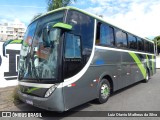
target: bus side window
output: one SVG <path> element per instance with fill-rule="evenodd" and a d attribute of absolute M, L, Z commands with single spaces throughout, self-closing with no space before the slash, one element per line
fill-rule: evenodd
<path fill-rule="evenodd" d="M 138 50 L 141 51 L 145 50 L 144 49 L 144 47 L 143 40 L 138 37 L 137 38 L 138 46 Z"/>
<path fill-rule="evenodd" d="M 149 52 L 149 42 L 144 40 L 144 47 L 145 45 L 144 49 L 145 47 L 145 52 Z"/>
<path fill-rule="evenodd" d="M 115 46 L 114 31 L 114 28 L 113 27 L 109 27 L 109 33 L 107 37 L 108 40 L 110 40 L 110 46 Z"/>
<path fill-rule="evenodd" d="M 130 34 L 128 34 L 128 45 L 130 49 L 135 49 L 136 51 L 137 47 L 137 41 L 136 37 Z"/>
<path fill-rule="evenodd" d="M 128 46 L 127 38 L 127 34 L 124 32 L 118 29 L 115 29 L 116 41 L 117 47 L 120 48 L 127 48 Z"/>
<path fill-rule="evenodd" d="M 107 43 L 107 32 L 108 26 L 104 24 L 101 24 L 100 29 L 100 44 L 102 45 L 106 45 Z"/>
<path fill-rule="evenodd" d="M 153 53 L 154 53 L 154 44 L 152 43 L 150 43 L 150 52 Z"/>
<path fill-rule="evenodd" d="M 100 43 L 101 45 L 113 47 L 115 42 L 114 41 L 114 32 L 113 28 L 106 24 L 101 24 L 100 29 Z"/>
<path fill-rule="evenodd" d="M 100 43 L 100 28 L 101 24 L 100 21 L 97 25 L 96 38 L 96 43 L 94 44 L 99 45 Z"/>
<path fill-rule="evenodd" d="M 81 58 L 81 45 L 80 36 L 75 35 L 73 34 L 67 33 L 66 36 L 65 53 L 65 58 Z"/>

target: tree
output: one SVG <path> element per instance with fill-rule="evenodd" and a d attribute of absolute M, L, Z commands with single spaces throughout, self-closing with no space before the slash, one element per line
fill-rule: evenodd
<path fill-rule="evenodd" d="M 157 46 L 157 52 L 159 55 L 160 51 L 160 35 L 156 37 L 153 39 L 153 40 Z M 156 42 L 157 42 L 157 43 L 156 44 Z"/>
<path fill-rule="evenodd" d="M 64 7 L 72 3 L 72 1 L 77 1 L 75 0 L 47 0 L 48 2 L 47 11 L 49 11 L 62 7 Z"/>
<path fill-rule="evenodd" d="M 77 0 L 47 0 L 47 5 L 48 3 L 47 10 L 48 11 L 49 11 L 62 7 L 64 7 L 70 4 L 74 1 L 74 2 Z M 41 13 L 36 14 L 34 17 L 33 17 L 31 21 L 33 21 L 37 18 L 43 14 Z"/>

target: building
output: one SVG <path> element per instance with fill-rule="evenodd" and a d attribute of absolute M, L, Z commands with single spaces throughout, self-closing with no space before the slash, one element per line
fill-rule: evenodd
<path fill-rule="evenodd" d="M 0 41 L 3 41 L 13 39 L 23 39 L 25 31 L 26 31 L 26 27 L 24 23 L 22 23 L 19 21 L 13 21 L 15 22 L 11 22 L 0 24 Z"/>

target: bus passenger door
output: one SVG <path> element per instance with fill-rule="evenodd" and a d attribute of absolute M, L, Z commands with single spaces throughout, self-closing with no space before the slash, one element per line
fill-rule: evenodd
<path fill-rule="evenodd" d="M 81 45 L 81 40 L 80 36 L 70 33 L 66 33 L 65 36 L 64 50 L 64 54 L 63 63 L 64 61 L 63 69 L 64 83 L 62 84 L 65 84 L 63 88 L 64 101 L 66 109 L 69 109 L 77 105 L 80 100 L 77 100 L 77 98 L 79 98 L 81 94 L 79 94 L 79 87 L 80 87 L 78 83 L 76 81 L 80 78 L 75 77 L 81 70 L 83 67 L 83 63 Z M 82 99 L 81 97 L 80 99 Z"/>

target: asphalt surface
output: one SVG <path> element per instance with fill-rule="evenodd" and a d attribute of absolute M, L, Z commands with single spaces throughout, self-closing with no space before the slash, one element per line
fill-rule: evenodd
<path fill-rule="evenodd" d="M 152 77 L 148 83 L 139 82 L 132 85 L 116 92 L 110 97 L 107 103 L 103 104 L 96 104 L 96 103 L 92 101 L 77 107 L 73 109 L 68 113 L 66 113 L 66 117 L 60 117 L 56 118 L 56 116 L 54 119 L 70 120 L 74 119 L 73 120 L 77 119 L 78 120 L 87 120 L 90 118 L 88 117 L 70 117 L 75 114 L 77 113 L 73 111 L 160 111 L 160 69 L 158 69 L 156 74 L 153 76 Z M 99 119 L 106 120 L 129 120 L 140 120 L 160 120 L 160 118 L 154 117 L 149 117 L 145 118 L 141 117 L 132 117 L 134 118 L 120 117 L 116 118 L 112 117 L 103 117 L 97 118 L 93 117 L 89 119 L 95 119 L 95 120 Z M 15 106 L 11 108 L 9 108 L 9 110 L 14 111 L 41 111 L 43 110 L 26 104 L 20 104 L 22 105 Z M 33 120 L 50 119 L 52 118 L 32 118 Z M 53 112 L 53 114 L 58 114 L 54 112 Z M 18 118 L 13 118 L 16 119 Z"/>

